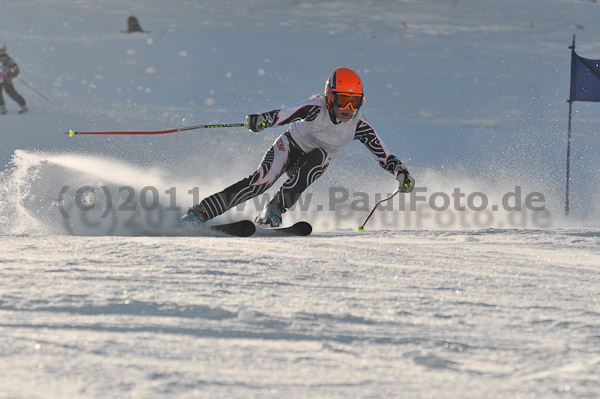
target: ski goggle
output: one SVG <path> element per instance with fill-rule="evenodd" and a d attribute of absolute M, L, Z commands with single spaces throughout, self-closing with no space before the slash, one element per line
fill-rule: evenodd
<path fill-rule="evenodd" d="M 333 101 L 341 110 L 345 110 L 349 108 L 356 111 L 360 108 L 363 102 L 364 98 L 363 94 L 355 94 L 339 93 L 333 92 Z"/>

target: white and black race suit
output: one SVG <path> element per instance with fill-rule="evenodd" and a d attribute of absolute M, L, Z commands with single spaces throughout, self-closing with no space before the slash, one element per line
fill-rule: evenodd
<path fill-rule="evenodd" d="M 260 164 L 254 173 L 221 191 L 202 200 L 201 204 L 210 218 L 214 218 L 229 209 L 239 204 L 263 193 L 268 189 L 285 173 L 289 176 L 275 196 L 283 212 L 294 204 L 305 189 L 324 173 L 330 162 L 339 156 L 351 141 L 358 140 L 365 145 L 384 169 L 391 173 L 401 161 L 395 156 L 390 154 L 385 145 L 359 110 L 355 117 L 346 122 L 338 122 L 327 106 L 323 96 L 317 95 L 303 102 L 261 114 L 266 120 L 266 127 L 280 126 L 289 124 L 289 129 L 278 137 L 265 154 Z"/>

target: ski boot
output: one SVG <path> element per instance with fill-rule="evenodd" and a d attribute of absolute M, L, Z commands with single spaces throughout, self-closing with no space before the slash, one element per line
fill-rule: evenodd
<path fill-rule="evenodd" d="M 275 198 L 265 207 L 260 215 L 255 219 L 255 223 L 262 225 L 274 227 L 280 227 L 282 223 L 282 217 L 281 215 L 283 212 L 278 202 Z"/>
<path fill-rule="evenodd" d="M 4 115 L 7 114 L 7 111 L 5 106 L 1 106 L 0 109 L 0 114 Z"/>
<path fill-rule="evenodd" d="M 187 212 L 181 219 L 182 221 L 189 222 L 196 222 L 203 223 L 210 219 L 205 209 L 201 204 L 197 204 L 191 208 L 189 208 Z"/>
<path fill-rule="evenodd" d="M 23 114 L 28 112 L 28 110 L 27 106 L 23 106 L 18 112 L 19 114 Z"/>

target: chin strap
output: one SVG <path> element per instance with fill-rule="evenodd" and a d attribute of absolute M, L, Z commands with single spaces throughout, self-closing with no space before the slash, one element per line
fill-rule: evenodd
<path fill-rule="evenodd" d="M 338 124 L 343 123 L 337 116 L 333 110 L 333 108 L 329 106 L 327 106 L 330 119 L 333 123 L 337 125 Z M 352 115 L 349 119 L 355 119 L 358 113 L 358 110 L 355 110 Z"/>
<path fill-rule="evenodd" d="M 331 106 L 328 105 L 327 107 L 329 116 L 331 121 L 335 124 L 339 124 L 340 123 L 338 120 L 336 115 Z"/>

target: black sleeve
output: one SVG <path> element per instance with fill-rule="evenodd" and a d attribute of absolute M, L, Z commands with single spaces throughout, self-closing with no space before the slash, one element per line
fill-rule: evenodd
<path fill-rule="evenodd" d="M 385 145 L 368 122 L 362 117 L 357 126 L 354 139 L 359 141 L 373 154 L 380 166 L 394 175 L 394 170 L 398 164 L 402 163 L 396 156 L 389 153 Z"/>
<path fill-rule="evenodd" d="M 318 98 L 315 97 L 303 102 L 289 106 L 276 110 L 265 112 L 261 114 L 265 119 L 266 123 L 266 127 L 271 127 L 277 125 L 279 126 L 287 124 L 300 120 L 305 120 L 309 121 L 313 120 L 318 116 L 321 109 Z"/>

